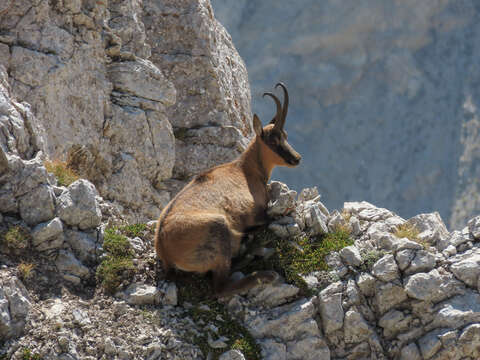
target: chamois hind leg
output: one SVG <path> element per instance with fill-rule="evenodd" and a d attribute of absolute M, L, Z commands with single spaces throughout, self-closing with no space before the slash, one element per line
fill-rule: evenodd
<path fill-rule="evenodd" d="M 231 283 L 228 282 L 228 272 L 222 271 L 214 271 L 214 281 L 215 293 L 218 298 L 231 296 L 240 293 L 242 293 L 258 285 L 271 283 L 275 281 L 279 276 L 276 272 L 272 271 L 260 271 L 252 273 L 241 279 L 235 282 Z"/>
<path fill-rule="evenodd" d="M 216 297 L 224 297 L 247 291 L 255 286 L 262 284 L 270 283 L 274 281 L 278 278 L 278 274 L 273 271 L 259 271 L 251 274 L 233 283 L 229 282 L 229 277 L 231 268 L 232 248 L 231 244 L 238 244 L 242 238 L 243 234 L 231 230 L 224 221 L 216 221 L 211 224 L 209 233 L 211 242 L 217 244 L 221 244 L 215 263 L 216 266 L 212 269 L 213 273 L 213 284 Z"/>

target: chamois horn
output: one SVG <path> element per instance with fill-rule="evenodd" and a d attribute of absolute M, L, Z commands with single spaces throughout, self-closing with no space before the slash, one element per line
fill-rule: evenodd
<path fill-rule="evenodd" d="M 280 82 L 276 84 L 275 87 L 276 88 L 280 86 L 282 88 L 284 95 L 284 100 L 283 104 L 282 113 L 280 124 L 278 124 L 279 129 L 283 129 L 288 111 L 289 99 L 289 97 L 287 89 L 285 85 L 281 82 Z"/>
<path fill-rule="evenodd" d="M 263 97 L 266 95 L 271 97 L 275 101 L 277 109 L 277 111 L 275 117 L 269 122 L 275 124 L 275 127 L 277 127 L 277 124 L 280 120 L 282 116 L 282 106 L 280 101 L 273 93 L 269 92 L 265 92 L 263 95 Z"/>

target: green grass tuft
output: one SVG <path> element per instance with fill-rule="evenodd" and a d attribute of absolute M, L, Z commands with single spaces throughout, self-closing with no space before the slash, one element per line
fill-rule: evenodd
<path fill-rule="evenodd" d="M 140 223 L 138 224 L 134 224 L 121 226 L 119 227 L 119 231 L 124 235 L 131 238 L 137 237 L 141 237 L 146 231 L 150 231 L 149 227 L 145 224 L 144 223 Z"/>
<path fill-rule="evenodd" d="M 74 182 L 79 179 L 79 177 L 74 170 L 70 168 L 66 162 L 57 160 L 51 161 L 44 161 L 44 165 L 47 171 L 54 174 L 58 182 L 58 186 L 68 186 Z"/>
<path fill-rule="evenodd" d="M 26 229 L 21 226 L 17 225 L 11 227 L 5 232 L 1 235 L 0 240 L 1 240 L 1 244 L 9 250 L 17 251 L 21 251 L 27 249 L 29 245 L 30 238 L 31 236 L 27 229 Z"/>
<path fill-rule="evenodd" d="M 42 360 L 42 358 L 39 354 L 35 353 L 33 353 L 29 348 L 25 348 L 23 349 L 22 350 L 22 360 Z"/>
<path fill-rule="evenodd" d="M 363 262 L 362 263 L 360 267 L 361 271 L 371 271 L 372 268 L 374 264 L 386 254 L 384 251 L 378 250 L 372 250 L 368 251 L 364 250 L 361 250 L 360 254 Z"/>
<path fill-rule="evenodd" d="M 338 251 L 345 247 L 353 244 L 349 231 L 343 227 L 339 227 L 333 232 L 316 237 L 303 236 L 295 239 L 280 239 L 267 230 L 257 235 L 254 241 L 264 243 L 272 242 L 275 249 L 274 255 L 266 260 L 262 259 L 253 263 L 247 267 L 247 273 L 257 270 L 274 270 L 281 274 L 288 282 L 293 284 L 301 289 L 304 295 L 309 295 L 311 293 L 301 275 L 306 275 L 315 271 L 327 271 L 331 270 L 326 262 L 327 255 L 334 251 Z M 298 249 L 303 248 L 303 252 Z"/>
<path fill-rule="evenodd" d="M 116 229 L 112 228 L 105 229 L 103 247 L 106 255 L 98 267 L 96 273 L 97 279 L 108 293 L 113 293 L 119 288 L 123 281 L 127 280 L 132 278 L 135 272 L 135 268 L 133 264 L 133 260 L 134 252 L 128 240 L 125 236 L 118 233 Z"/>

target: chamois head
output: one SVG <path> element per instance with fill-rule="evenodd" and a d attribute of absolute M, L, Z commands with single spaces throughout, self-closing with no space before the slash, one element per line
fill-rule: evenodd
<path fill-rule="evenodd" d="M 289 98 L 287 89 L 283 83 L 277 83 L 275 87 L 282 87 L 284 94 L 284 99 L 283 106 L 278 98 L 273 93 L 267 92 L 262 95 L 265 96 L 269 96 L 275 101 L 277 108 L 276 114 L 269 124 L 264 127 L 263 128 L 260 120 L 256 114 L 254 115 L 253 120 L 254 130 L 257 136 L 257 139 L 264 143 L 269 150 L 269 157 L 274 165 L 293 167 L 298 165 L 301 159 L 301 155 L 287 142 L 288 133 L 284 130 L 285 120 L 287 115 L 288 109 Z"/>

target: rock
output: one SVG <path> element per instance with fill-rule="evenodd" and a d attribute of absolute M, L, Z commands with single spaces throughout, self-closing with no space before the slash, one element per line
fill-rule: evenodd
<path fill-rule="evenodd" d="M 114 84 L 114 89 L 122 93 L 130 94 L 142 98 L 159 102 L 167 106 L 175 104 L 176 92 L 174 86 L 166 80 L 162 72 L 148 60 L 138 58 L 134 61 L 114 62 L 107 67 L 108 75 Z"/>
<path fill-rule="evenodd" d="M 274 308 L 253 318 L 246 319 L 245 324 L 252 335 L 257 338 L 272 337 L 288 341 L 295 339 L 298 333 L 302 333 L 309 336 L 321 336 L 316 322 L 312 319 L 312 315 L 316 312 L 314 304 L 316 297 L 309 299 L 301 299 L 289 304 Z"/>
<path fill-rule="evenodd" d="M 72 313 L 73 317 L 73 320 L 75 324 L 82 326 L 90 325 L 92 323 L 86 311 L 76 308 L 78 309 L 73 309 Z"/>
<path fill-rule="evenodd" d="M 398 251 L 395 256 L 396 258 L 397 263 L 400 270 L 403 271 L 408 267 L 415 256 L 416 254 L 413 250 L 409 249 L 405 249 L 405 250 Z"/>
<path fill-rule="evenodd" d="M 262 349 L 261 353 L 264 360 L 287 360 L 286 345 L 267 338 L 258 342 L 261 347 Z"/>
<path fill-rule="evenodd" d="M 436 263 L 436 257 L 431 253 L 424 250 L 420 250 L 415 253 L 415 257 L 411 261 L 409 266 L 405 270 L 405 274 L 408 275 L 413 274 L 419 272 L 426 272 L 431 270 L 435 267 Z"/>
<path fill-rule="evenodd" d="M 152 305 L 160 303 L 161 295 L 157 287 L 140 283 L 134 283 L 129 285 L 122 295 L 127 303 L 134 305 Z"/>
<path fill-rule="evenodd" d="M 480 324 L 473 324 L 466 327 L 463 331 L 458 340 L 458 344 L 462 351 L 463 355 L 472 357 L 473 358 L 478 358 L 480 355 Z"/>
<path fill-rule="evenodd" d="M 48 222 L 42 223 L 37 225 L 32 231 L 32 244 L 38 251 L 42 251 L 60 248 L 63 244 L 64 240 L 63 231 L 63 223 L 59 218 L 55 218 Z"/>
<path fill-rule="evenodd" d="M 327 222 L 328 220 L 327 216 L 321 210 L 317 203 L 314 203 L 310 206 L 304 208 L 304 215 L 305 223 L 306 227 L 311 235 L 316 235 L 326 233 L 328 232 Z"/>
<path fill-rule="evenodd" d="M 222 360 L 245 360 L 245 358 L 241 351 L 237 350 L 230 350 L 220 355 L 221 356 L 217 359 Z"/>
<path fill-rule="evenodd" d="M 71 246 L 75 255 L 78 259 L 84 263 L 89 264 L 93 264 L 97 263 L 97 259 L 100 254 L 100 244 L 97 244 L 97 237 L 100 235 L 95 232 L 86 232 L 71 230 L 66 230 L 65 233 L 65 239 L 67 243 Z"/>
<path fill-rule="evenodd" d="M 454 279 L 452 275 L 440 273 L 436 268 L 428 273 L 418 273 L 409 277 L 405 285 L 405 290 L 408 296 L 419 300 L 437 302 L 460 292 L 461 290 L 461 283 Z"/>
<path fill-rule="evenodd" d="M 330 215 L 328 223 L 328 227 L 329 231 L 334 231 L 340 227 L 342 226 L 346 226 L 346 223 L 343 217 L 338 211 L 339 210 L 334 210 Z"/>
<path fill-rule="evenodd" d="M 437 312 L 431 324 L 429 324 L 429 329 L 444 328 L 457 329 L 471 323 L 476 323 L 480 322 L 480 296 L 478 293 L 471 291 L 467 291 L 456 296 L 458 293 L 451 293 L 453 296 L 442 302 L 435 308 Z"/>
<path fill-rule="evenodd" d="M 363 317 L 359 312 L 351 309 L 345 313 L 344 328 L 344 337 L 345 343 L 349 344 L 363 342 L 369 338 L 373 331 Z"/>
<path fill-rule="evenodd" d="M 392 245 L 392 249 L 395 253 L 406 249 L 419 250 L 423 250 L 423 246 L 420 244 L 414 241 L 412 241 L 406 238 L 401 238 L 395 240 Z"/>
<path fill-rule="evenodd" d="M 438 336 L 439 335 L 439 331 L 434 331 L 427 334 L 420 338 L 418 342 L 423 359 L 429 359 L 440 349 L 442 345 Z"/>
<path fill-rule="evenodd" d="M 307 338 L 295 340 L 287 343 L 287 359 L 303 359 L 307 360 L 326 359 L 330 359 L 330 351 L 325 341 L 318 337 L 307 337 Z"/>
<path fill-rule="evenodd" d="M 401 349 L 400 360 L 421 360 L 422 358 L 420 354 L 420 352 L 416 344 L 415 343 L 411 343 Z"/>
<path fill-rule="evenodd" d="M 375 302 L 378 313 L 383 314 L 393 308 L 407 299 L 407 294 L 403 288 L 403 287 L 398 285 L 394 283 L 385 283 L 377 282 L 375 286 Z"/>
<path fill-rule="evenodd" d="M 395 310 L 391 310 L 386 313 L 379 319 L 378 324 L 380 326 L 384 329 L 384 336 L 388 338 L 392 337 L 396 334 L 408 330 L 412 317 L 410 316 L 405 316 L 401 311 Z"/>
<path fill-rule="evenodd" d="M 296 191 L 290 190 L 285 184 L 275 181 L 271 181 L 268 187 L 269 196 L 270 200 L 269 201 L 267 210 L 267 214 L 272 217 L 277 217 L 284 216 L 290 213 L 295 210 L 296 206 L 296 198 L 297 194 Z"/>
<path fill-rule="evenodd" d="M 43 184 L 24 195 L 19 198 L 19 209 L 22 219 L 29 225 L 33 225 L 50 220 L 55 216 L 55 205 L 54 201 L 55 197 L 52 189 L 50 186 Z"/>
<path fill-rule="evenodd" d="M 33 302 L 24 286 L 18 278 L 2 271 L 0 281 L 0 335 L 3 339 L 7 339 L 20 336 L 22 333 L 26 324 L 26 320 Z"/>
<path fill-rule="evenodd" d="M 165 0 L 160 3 L 149 2 L 144 5 L 143 21 L 145 25 L 146 39 L 152 50 L 151 61 L 164 72 L 168 80 L 172 82 L 176 90 L 176 104 L 166 109 L 166 115 L 176 132 L 174 177 L 184 179 L 218 164 L 233 160 L 246 147 L 248 140 L 252 135 L 250 104 L 250 93 L 246 68 L 235 48 L 229 35 L 213 16 L 213 11 L 209 2 Z M 205 137 L 205 132 L 200 129 L 206 126 L 217 128 L 215 132 L 208 131 L 219 135 Z"/>
<path fill-rule="evenodd" d="M 449 233 L 438 212 L 428 214 L 421 214 L 414 217 L 408 220 L 408 224 L 415 226 L 419 230 L 420 234 L 418 236 L 421 240 L 426 242 L 434 246 L 437 242 L 443 242 L 444 240 L 449 238 Z"/>
<path fill-rule="evenodd" d="M 393 255 L 387 254 L 380 259 L 373 265 L 372 270 L 372 274 L 379 279 L 386 282 L 391 281 L 399 277 L 398 267 L 396 263 Z"/>
<path fill-rule="evenodd" d="M 344 313 L 342 305 L 342 292 L 336 292 L 338 288 L 338 284 L 333 284 L 328 287 L 320 292 L 319 301 L 319 310 L 322 322 L 322 326 L 325 333 L 328 334 L 333 332 L 342 328 L 344 319 Z"/>
<path fill-rule="evenodd" d="M 57 209 L 59 217 L 67 224 L 73 226 L 78 226 L 81 230 L 90 229 L 96 227 L 100 224 L 101 218 L 101 212 L 97 200 L 96 201 L 97 192 L 93 184 L 92 184 L 86 180 L 80 179 L 71 184 L 66 192 L 62 193 L 58 199 L 58 205 Z"/>
<path fill-rule="evenodd" d="M 289 299 L 297 295 L 300 289 L 298 287 L 288 284 L 283 283 L 279 284 L 274 283 L 259 287 L 252 288 L 249 293 L 252 297 L 252 301 L 257 304 L 260 304 L 269 308 L 280 305 L 284 303 Z"/>
<path fill-rule="evenodd" d="M 357 247 L 356 247 L 352 245 L 351 246 L 343 247 L 345 248 L 341 249 L 339 253 L 344 263 L 351 266 L 360 266 L 363 262 L 359 251 Z"/>
<path fill-rule="evenodd" d="M 480 274 L 480 251 L 477 251 L 466 258 L 460 257 L 455 257 L 450 259 L 451 263 L 450 270 L 454 273 L 455 277 L 464 282 L 471 287 L 477 287 L 477 282 L 479 278 Z"/>
<path fill-rule="evenodd" d="M 67 281 L 71 281 L 79 285 L 81 279 L 87 278 L 90 274 L 89 269 L 82 264 L 73 254 L 69 252 L 61 249 L 55 262 L 57 268 L 62 275 Z"/>
<path fill-rule="evenodd" d="M 480 216 L 478 216 L 468 221 L 468 228 L 470 233 L 476 240 L 480 240 Z"/>
<path fill-rule="evenodd" d="M 365 296 L 369 297 L 374 295 L 375 291 L 375 286 L 376 280 L 374 277 L 367 273 L 362 273 L 357 277 L 356 281 L 359 288 L 363 294 Z"/>

